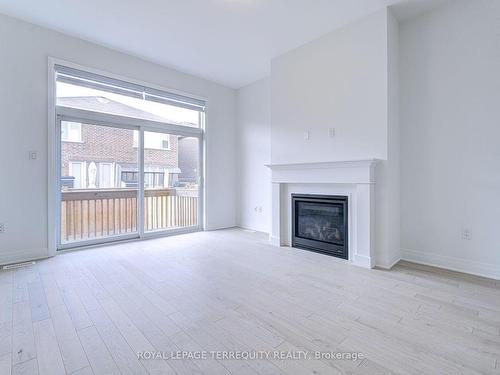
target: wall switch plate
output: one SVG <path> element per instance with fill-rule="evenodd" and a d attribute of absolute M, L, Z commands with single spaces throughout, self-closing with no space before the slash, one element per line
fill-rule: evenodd
<path fill-rule="evenodd" d="M 309 140 L 310 138 L 310 131 L 308 130 L 304 132 L 304 140 Z"/>
<path fill-rule="evenodd" d="M 329 128 L 328 134 L 330 138 L 334 138 L 335 136 L 335 128 Z"/>
<path fill-rule="evenodd" d="M 463 228 L 462 231 L 461 236 L 462 240 L 470 240 L 472 239 L 472 235 L 471 230 L 467 228 Z"/>
<path fill-rule="evenodd" d="M 37 158 L 37 151 L 29 151 L 29 160 L 36 160 Z"/>
<path fill-rule="evenodd" d="M 4 233 L 5 231 L 5 227 L 3 223 L 0 223 L 0 234 Z"/>

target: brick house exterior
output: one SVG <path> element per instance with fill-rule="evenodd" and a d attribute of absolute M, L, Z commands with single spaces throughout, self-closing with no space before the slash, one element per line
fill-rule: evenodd
<path fill-rule="evenodd" d="M 66 123 L 63 127 L 73 126 L 73 139 L 67 135 L 61 141 L 61 176 L 69 176 L 67 183 L 63 182 L 63 186 L 79 188 L 93 187 L 98 188 L 103 188 L 132 186 L 137 183 L 138 157 L 137 136 L 133 130 L 86 124 Z M 177 186 L 180 174 L 182 182 L 194 182 L 198 159 L 197 140 L 195 145 L 191 138 L 185 138 L 174 135 L 155 135 L 149 140 L 146 133 L 144 154 L 146 187 L 158 187 Z M 58 99 L 58 104 L 61 105 L 158 121 L 166 120 L 147 112 L 101 97 L 68 97 Z M 91 177 L 93 167 L 96 177 Z M 180 170 L 180 160 L 183 166 Z"/>

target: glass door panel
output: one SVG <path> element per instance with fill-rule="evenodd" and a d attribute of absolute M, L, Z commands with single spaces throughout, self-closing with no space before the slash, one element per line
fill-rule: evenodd
<path fill-rule="evenodd" d="M 138 156 L 138 131 L 124 128 L 66 121 L 60 121 L 60 244 L 67 247 L 93 241 L 99 242 L 111 238 L 128 237 L 138 233 L 138 175 L 139 171 Z"/>
<path fill-rule="evenodd" d="M 144 136 L 144 232 L 151 232 L 194 227 L 199 225 L 199 189 L 200 155 L 199 150 L 200 146 L 198 137 L 188 137 L 166 133 L 145 131 Z"/>

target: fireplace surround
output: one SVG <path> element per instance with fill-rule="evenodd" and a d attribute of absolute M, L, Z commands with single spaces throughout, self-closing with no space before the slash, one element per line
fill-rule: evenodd
<path fill-rule="evenodd" d="M 375 227 L 374 223 L 375 203 L 375 171 L 376 159 L 361 160 L 286 164 L 272 164 L 266 165 L 271 171 L 272 194 L 271 217 L 271 232 L 269 236 L 270 243 L 276 246 L 292 246 L 292 219 L 291 204 L 292 194 L 306 194 L 347 196 L 348 218 L 348 259 L 331 258 L 340 261 L 346 261 L 358 266 L 370 268 L 375 265 Z"/>
<path fill-rule="evenodd" d="M 330 255 L 344 259 L 348 259 L 348 196 L 342 196 L 323 195 L 305 194 L 291 194 L 292 209 L 292 246 L 295 247 L 318 252 Z"/>

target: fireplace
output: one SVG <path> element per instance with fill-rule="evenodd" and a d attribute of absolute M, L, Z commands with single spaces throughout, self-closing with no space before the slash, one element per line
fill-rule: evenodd
<path fill-rule="evenodd" d="M 292 194 L 292 246 L 295 247 L 319 252 L 348 260 L 348 200 L 347 196 L 314 195 L 304 194 Z"/>

